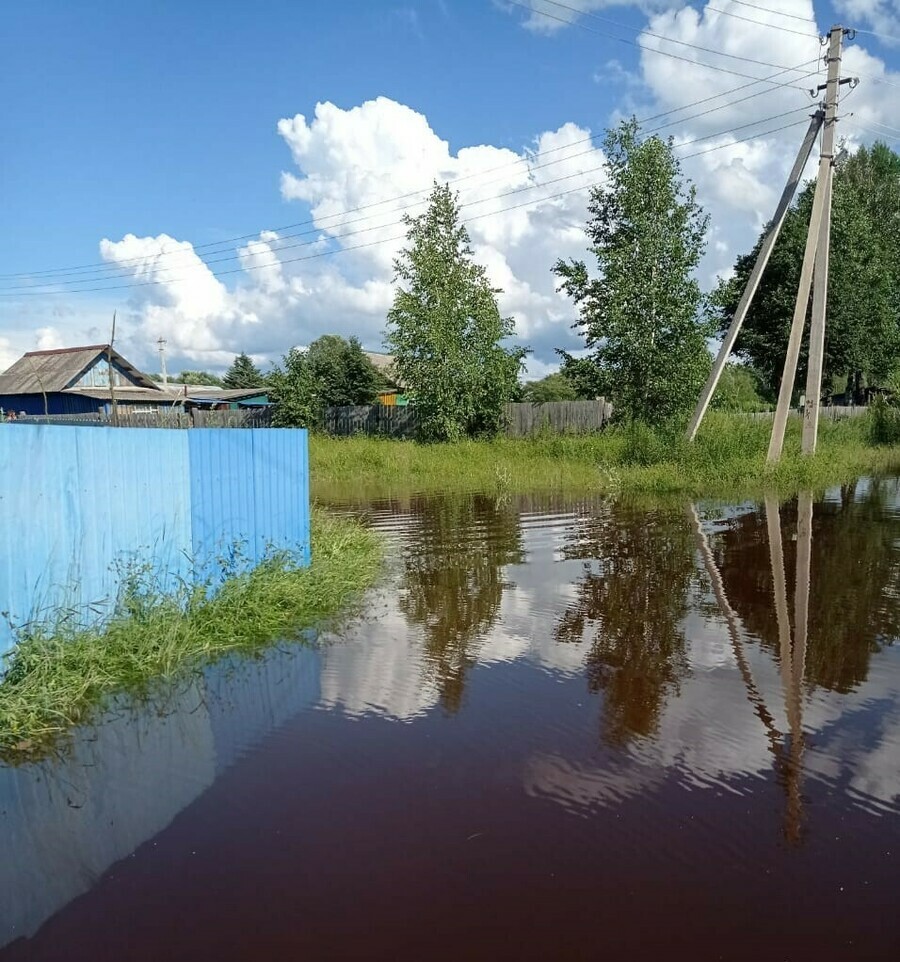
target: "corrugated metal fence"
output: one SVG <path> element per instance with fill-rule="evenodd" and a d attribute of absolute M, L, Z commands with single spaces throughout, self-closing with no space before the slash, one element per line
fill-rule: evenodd
<path fill-rule="evenodd" d="M 533 403 L 511 403 L 504 406 L 506 436 L 515 438 L 530 437 L 543 433 L 568 434 L 584 434 L 600 430 L 612 417 L 612 404 L 601 399 L 559 402 Z M 402 407 L 375 405 L 335 407 L 328 408 L 325 413 L 324 430 L 333 435 L 349 436 L 355 434 L 378 435 L 390 437 L 411 437 L 416 434 L 415 406 Z"/>
<path fill-rule="evenodd" d="M 186 581 L 220 580 L 228 572 L 252 567 L 271 549 L 290 551 L 307 564 L 310 552 L 307 434 L 305 430 L 157 431 L 130 429 L 99 431 L 88 428 L 36 425 L 15 428 L 0 426 L 0 654 L 12 647 L 15 626 L 51 619 L 68 610 L 78 622 L 99 619 L 110 610 L 124 575 L 136 566 L 162 590 L 173 590 Z"/>

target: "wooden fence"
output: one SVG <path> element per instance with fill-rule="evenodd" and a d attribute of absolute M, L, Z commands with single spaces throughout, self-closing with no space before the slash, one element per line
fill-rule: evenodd
<path fill-rule="evenodd" d="M 507 436 L 516 438 L 537 436 L 542 433 L 563 434 L 589 434 L 600 430 L 612 418 L 612 405 L 603 399 L 538 403 L 513 403 L 505 405 L 506 431 Z"/>
<path fill-rule="evenodd" d="M 612 409 L 611 403 L 601 400 L 535 403 L 513 403 L 505 405 L 506 436 L 515 438 L 532 437 L 543 433 L 562 434 L 584 434 L 598 431 L 611 419 Z M 344 436 L 357 434 L 403 438 L 414 436 L 416 427 L 415 408 L 376 405 L 332 407 L 326 410 L 323 427 L 328 434 Z"/>
<path fill-rule="evenodd" d="M 360 434 L 398 438 L 412 437 L 415 433 L 415 419 L 414 408 L 407 406 L 367 405 L 330 407 L 326 409 L 323 422 L 323 428 L 327 434 L 346 436 Z"/>
<path fill-rule="evenodd" d="M 821 419 L 834 420 L 865 415 L 868 410 L 867 406 L 861 405 L 848 406 L 828 405 L 822 405 L 819 410 Z M 765 421 L 774 419 L 774 411 L 744 413 L 740 415 L 755 420 Z M 799 416 L 801 412 L 799 409 L 791 409 L 790 416 Z"/>

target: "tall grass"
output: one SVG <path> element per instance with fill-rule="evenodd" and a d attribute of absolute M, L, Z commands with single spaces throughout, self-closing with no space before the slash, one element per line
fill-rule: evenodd
<path fill-rule="evenodd" d="M 818 454 L 811 459 L 800 456 L 800 422 L 794 419 L 789 424 L 782 462 L 773 470 L 764 463 L 772 422 L 711 412 L 695 442 L 688 444 L 678 430 L 654 429 L 638 424 L 618 427 L 590 436 L 544 436 L 526 440 L 467 441 L 441 445 L 422 445 L 411 442 L 360 437 L 346 438 L 314 437 L 310 439 L 311 472 L 315 491 L 322 496 L 356 498 L 444 490 L 504 490 L 519 492 L 559 489 L 722 496 L 749 494 L 767 487 L 787 492 L 806 486 L 819 487 L 852 479 L 862 473 L 900 468 L 900 448 L 874 445 L 869 417 L 821 422 Z"/>
<path fill-rule="evenodd" d="M 900 445 L 900 408 L 881 397 L 877 397 L 872 403 L 869 414 L 869 436 L 872 443 L 876 445 Z"/>
<path fill-rule="evenodd" d="M 273 556 L 251 572 L 228 579 L 215 596 L 198 589 L 178 596 L 160 593 L 139 578 L 126 585 L 112 618 L 98 628 L 73 628 L 65 622 L 30 628 L 9 657 L 5 675 L 0 682 L 0 756 L 17 758 L 46 750 L 72 726 L 90 720 L 113 692 L 142 694 L 197 670 L 200 666 L 234 652 L 251 652 L 278 639 L 297 638 L 302 629 L 319 625 L 338 614 L 377 577 L 382 558 L 378 536 L 357 523 L 316 511 L 313 517 L 313 563 L 307 568 L 296 567 L 287 556 Z"/>

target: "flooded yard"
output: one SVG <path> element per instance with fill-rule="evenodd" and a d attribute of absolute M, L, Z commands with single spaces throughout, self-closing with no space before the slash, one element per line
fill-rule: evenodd
<path fill-rule="evenodd" d="M 900 484 L 884 478 L 786 502 L 626 504 L 597 498 L 464 496 L 419 498 L 337 506 L 368 518 L 389 540 L 388 577 L 350 627 L 307 646 L 276 647 L 261 658 L 223 662 L 151 705 L 118 704 L 99 725 L 79 732 L 64 758 L 0 770 L 0 962 L 101 960 L 414 959 L 888 959 L 900 952 L 900 644 Z"/>

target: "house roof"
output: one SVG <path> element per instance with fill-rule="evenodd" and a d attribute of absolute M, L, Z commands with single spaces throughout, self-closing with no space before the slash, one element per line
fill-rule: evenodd
<path fill-rule="evenodd" d="M 235 389 L 230 389 L 207 385 L 173 384 L 164 386 L 174 398 L 183 400 L 233 401 L 268 394 L 266 387 Z"/>
<path fill-rule="evenodd" d="M 385 353 L 365 351 L 366 356 L 380 374 L 392 383 L 400 385 L 394 367 L 394 355 Z"/>
<path fill-rule="evenodd" d="M 168 405 L 175 406 L 179 404 L 179 398 L 158 390 L 139 387 L 114 387 L 114 399 L 119 402 L 149 402 L 159 406 Z M 90 398 L 102 402 L 110 402 L 110 392 L 108 388 L 100 387 L 82 387 L 67 389 L 62 393 Z M 0 393 L 3 393 L 1 385 Z"/>
<path fill-rule="evenodd" d="M 11 366 L 0 378 L 0 394 L 28 394 L 64 391 L 72 384 L 102 355 L 111 354 L 113 361 L 142 387 L 151 390 L 159 390 L 155 382 L 136 368 L 114 349 L 106 345 L 91 345 L 69 348 L 28 352 Z"/>
<path fill-rule="evenodd" d="M 390 373 L 394 362 L 394 356 L 391 354 L 369 351 L 365 351 L 366 356 L 373 365 L 382 373 Z"/>

